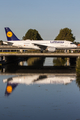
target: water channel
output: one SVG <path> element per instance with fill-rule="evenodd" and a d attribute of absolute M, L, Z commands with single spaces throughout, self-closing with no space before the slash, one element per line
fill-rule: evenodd
<path fill-rule="evenodd" d="M 11 69 L 13 69 L 13 67 L 8 71 L 7 72 L 5 71 L 0 73 L 0 119 L 3 120 L 45 120 L 43 119 L 48 120 L 65 120 L 80 120 L 80 112 L 79 114 L 80 108 L 80 78 L 76 76 L 75 67 L 68 67 L 64 67 L 59 68 L 61 67 L 55 68 L 53 71 L 57 70 L 55 71 L 57 72 L 51 72 L 51 70 L 48 74 L 48 71 L 46 72 L 43 71 L 39 73 L 37 69 L 35 73 L 24 72 L 24 66 L 22 70 L 23 71 L 22 73 L 18 70 L 15 71 L 17 72 L 10 72 Z M 53 64 L 52 59 L 53 58 L 50 59 L 46 58 L 48 59 L 44 62 L 44 66 L 50 66 Z M 26 66 L 26 61 L 25 64 Z"/>

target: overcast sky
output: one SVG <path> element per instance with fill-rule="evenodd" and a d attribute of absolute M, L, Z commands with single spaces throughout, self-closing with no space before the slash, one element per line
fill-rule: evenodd
<path fill-rule="evenodd" d="M 58 34 L 60 30 L 66 27 L 70 28 L 71 29 L 73 34 L 76 38 L 76 42 L 80 42 L 80 0 L 0 0 L 0 40 L 2 40 L 6 41 L 6 37 L 4 29 L 4 27 L 10 27 L 12 31 L 16 34 L 19 39 L 23 39 L 22 38 L 29 29 L 34 29 L 38 30 L 38 31 L 43 39 L 49 40 L 53 40 Z"/>

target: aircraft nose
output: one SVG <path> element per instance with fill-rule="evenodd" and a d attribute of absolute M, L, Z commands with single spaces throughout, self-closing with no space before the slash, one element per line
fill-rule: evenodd
<path fill-rule="evenodd" d="M 77 45 L 73 46 L 76 48 L 77 48 Z"/>

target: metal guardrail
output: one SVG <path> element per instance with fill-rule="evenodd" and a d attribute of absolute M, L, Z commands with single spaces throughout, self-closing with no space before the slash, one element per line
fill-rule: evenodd
<path fill-rule="evenodd" d="M 34 52 L 32 53 L 22 52 L 28 50 L 26 48 L 22 48 L 18 47 L 20 48 L 17 47 L 4 45 L 0 45 L 0 52 L 1 50 L 0 55 L 1 56 L 20 56 L 24 57 L 22 56 L 31 57 L 80 57 L 80 53 L 47 53 L 49 52 L 42 53 L 38 52 L 40 53 L 34 53 Z M 80 47 L 75 48 L 77 49 L 69 49 L 72 50 L 80 50 Z M 11 51 L 12 50 L 16 52 L 8 52 L 8 50 Z M 17 51 L 18 51 L 18 52 L 17 53 Z M 2 52 L 3 53 L 1 53 L 1 52 Z"/>
<path fill-rule="evenodd" d="M 7 53 L 3 52 L 5 53 L 0 53 L 0 56 L 16 56 L 20 57 L 18 56 L 23 57 L 80 57 L 80 53 L 20 53 L 14 52 L 16 53 L 11 53 L 7 52 L 9 53 L 5 52 Z"/>

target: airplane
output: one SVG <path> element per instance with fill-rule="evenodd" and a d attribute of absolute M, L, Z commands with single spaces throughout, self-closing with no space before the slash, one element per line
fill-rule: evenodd
<path fill-rule="evenodd" d="M 13 92 L 16 87 L 20 84 L 30 85 L 35 84 L 43 85 L 46 84 L 64 84 L 65 85 L 70 83 L 76 79 L 76 77 L 74 76 L 67 76 L 57 75 L 59 76 L 55 75 L 40 75 L 36 74 L 38 75 L 28 75 L 22 76 L 24 75 L 20 76 L 15 76 L 10 78 L 4 79 L 3 78 L 3 83 L 7 83 L 6 90 L 5 91 L 5 95 L 8 96 Z"/>
<path fill-rule="evenodd" d="M 77 47 L 78 46 L 73 43 L 73 42 L 65 40 L 32 40 L 28 39 L 26 40 L 22 40 L 18 39 L 16 35 L 13 33 L 9 27 L 5 27 L 5 30 L 7 38 L 7 42 L 5 41 L 4 40 L 3 44 L 6 44 L 19 47 L 21 48 L 32 49 L 41 50 L 42 53 L 45 49 L 46 50 L 49 52 L 53 52 L 57 50 L 58 49 L 62 49 L 66 50 L 69 49 L 73 49 Z"/>

